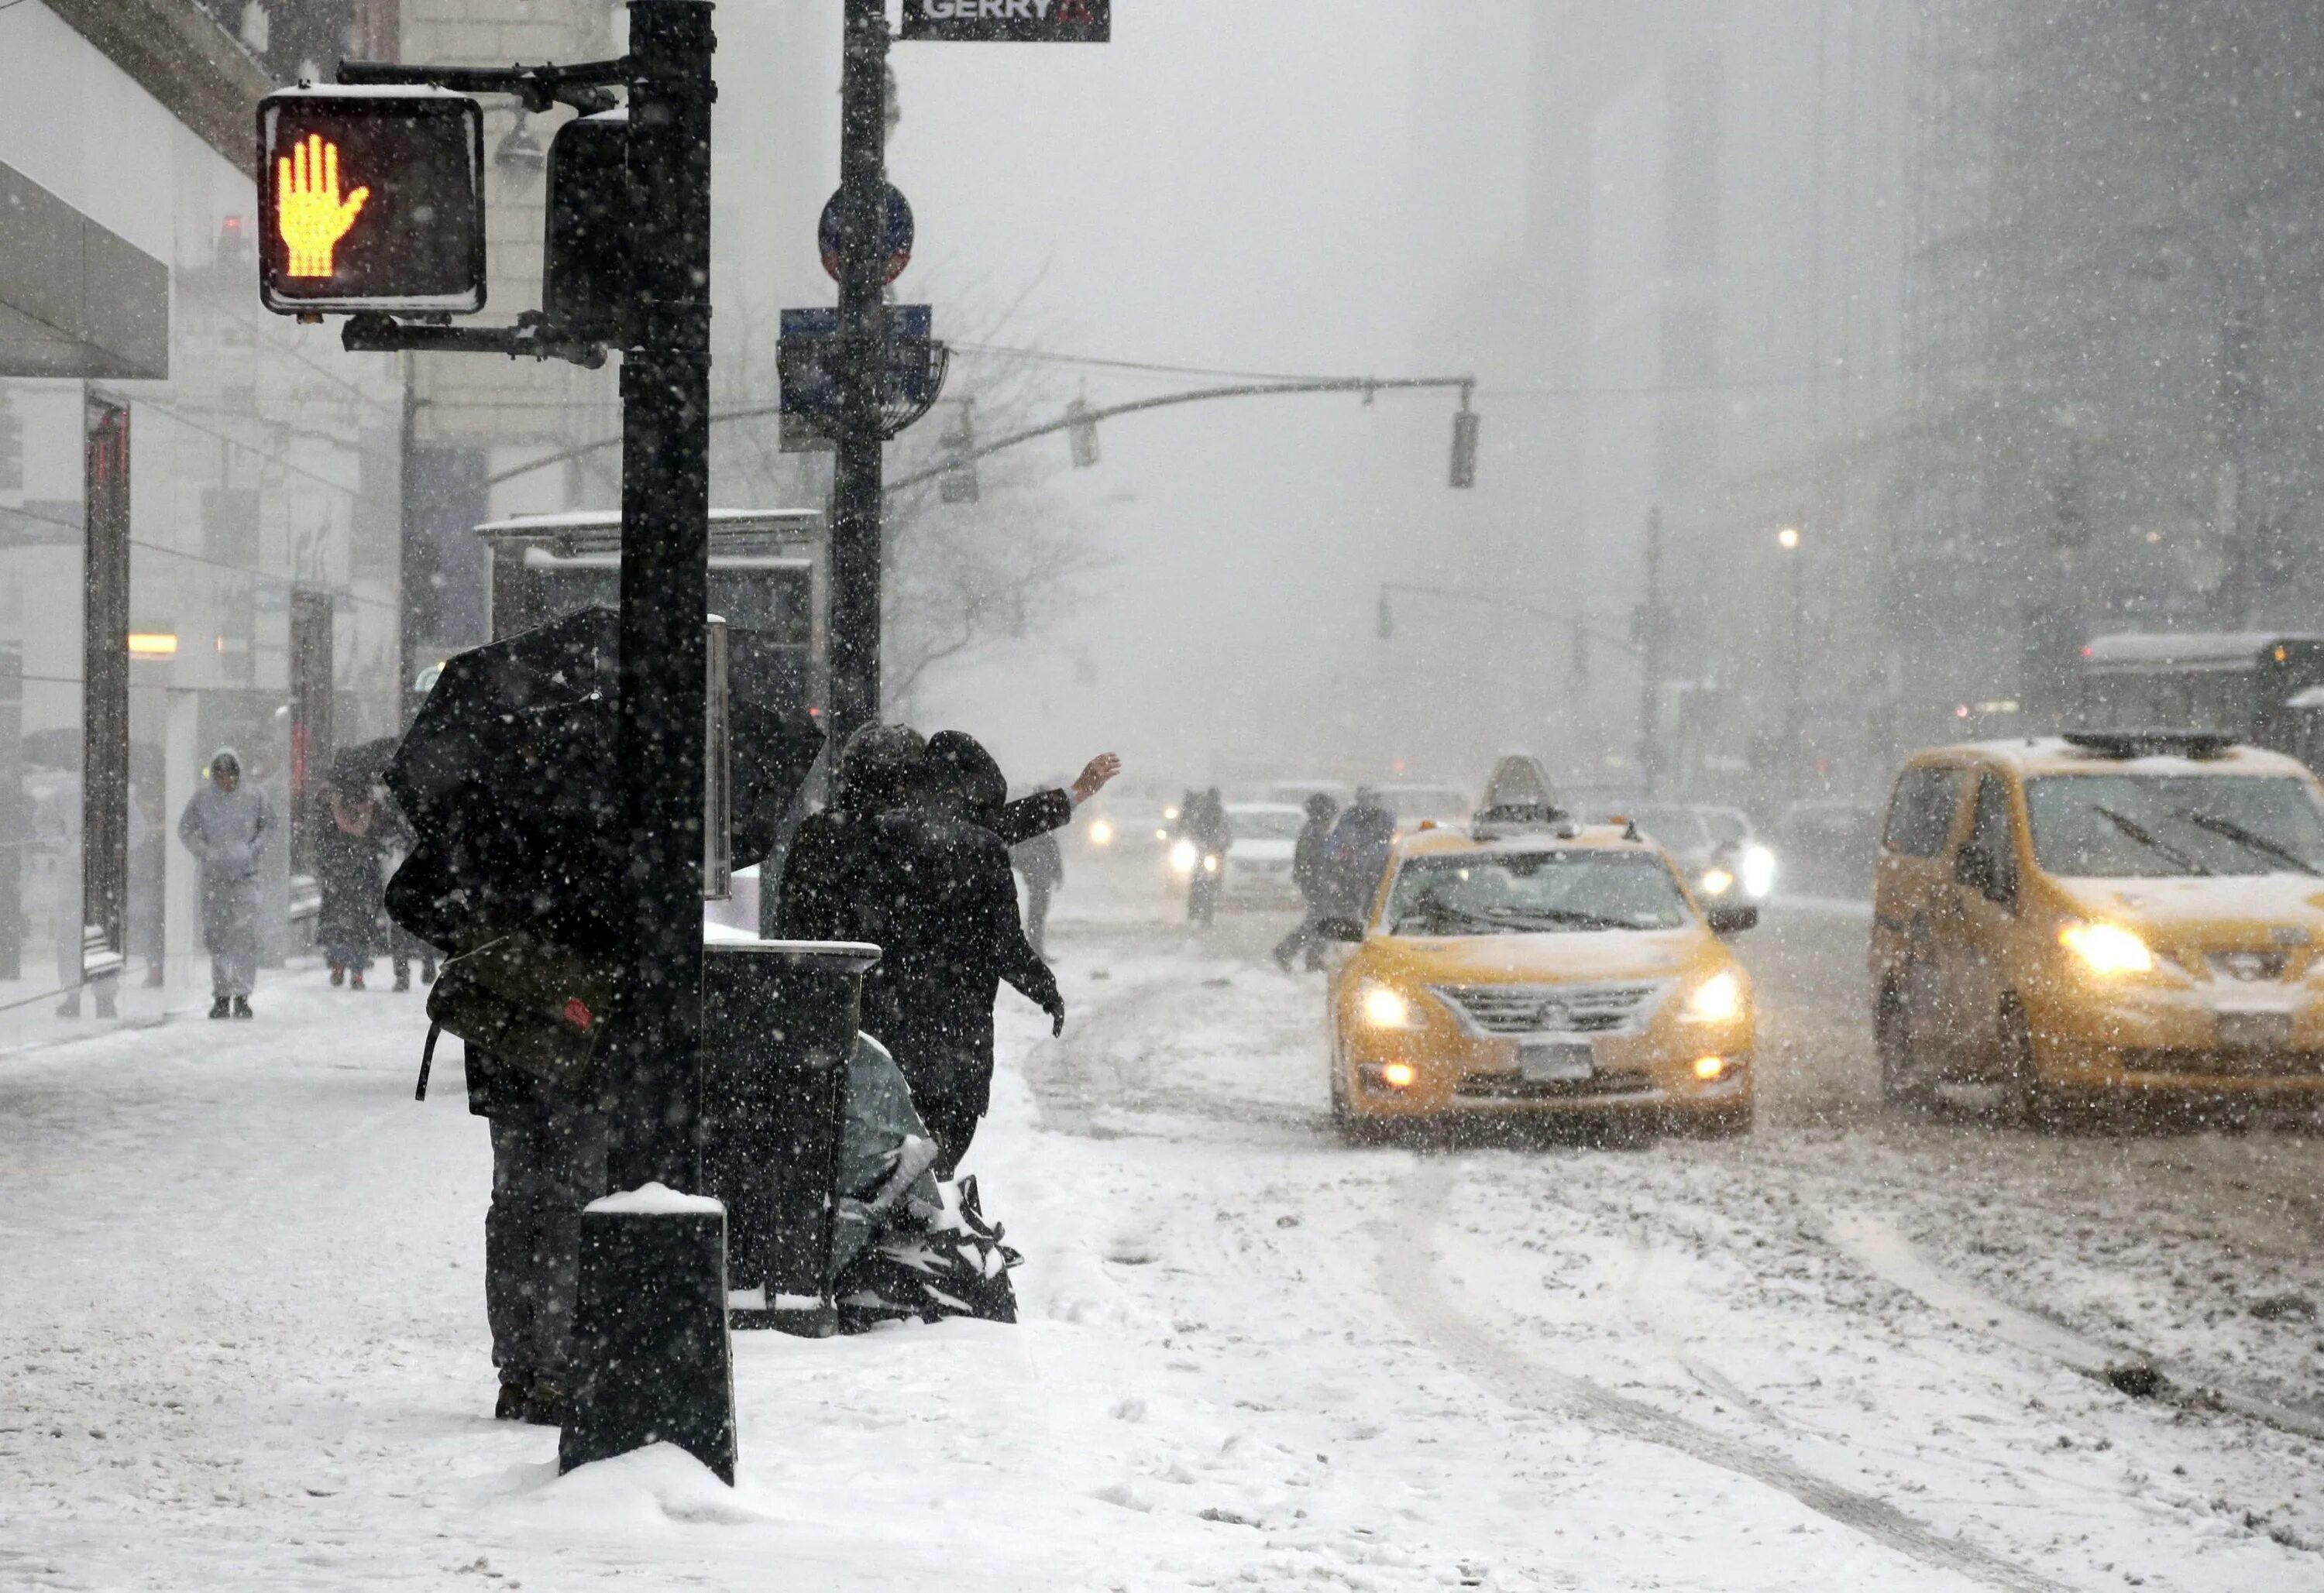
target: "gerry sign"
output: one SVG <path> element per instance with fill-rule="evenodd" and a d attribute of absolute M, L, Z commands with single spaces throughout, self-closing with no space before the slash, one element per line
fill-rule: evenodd
<path fill-rule="evenodd" d="M 905 41 L 1108 42 L 1111 32 L 1111 0 L 905 0 L 900 37 Z"/>

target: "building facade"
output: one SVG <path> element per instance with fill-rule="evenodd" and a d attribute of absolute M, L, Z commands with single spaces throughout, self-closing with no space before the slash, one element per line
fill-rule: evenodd
<path fill-rule="evenodd" d="M 265 928 L 278 954 L 289 941 L 318 782 L 334 749 L 399 729 L 401 376 L 390 357 L 346 355 L 331 328 L 297 327 L 262 311 L 255 294 L 252 107 L 270 81 L 254 57 L 192 0 L 26 0 L 1 14 L 16 89 L 0 136 L 0 1046 L 83 1031 L 99 1003 L 84 999 L 81 1018 L 60 1017 L 76 995 L 106 996 L 123 1019 L 147 1019 L 207 998 L 193 861 L 175 841 L 174 823 L 217 746 L 232 745 L 286 820 L 265 871 Z M 118 959 L 125 965 L 97 991 L 75 988 Z"/>

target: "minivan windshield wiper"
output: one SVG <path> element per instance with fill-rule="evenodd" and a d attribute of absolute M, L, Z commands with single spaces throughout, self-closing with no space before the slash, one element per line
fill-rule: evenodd
<path fill-rule="evenodd" d="M 2258 854 L 2281 863 L 2294 871 L 2316 877 L 2324 871 L 2280 843 L 2233 820 L 2186 808 L 2172 809 L 2172 816 L 2194 826 L 2229 840 Z"/>
<path fill-rule="evenodd" d="M 2190 875 L 2210 875 L 2213 871 L 2190 854 L 2164 842 L 2138 822 L 2103 805 L 2093 805 L 2091 810 L 2111 824 L 2123 833 L 2173 863 Z"/>

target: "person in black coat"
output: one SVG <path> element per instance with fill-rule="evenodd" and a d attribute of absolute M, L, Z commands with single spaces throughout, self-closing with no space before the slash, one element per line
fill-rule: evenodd
<path fill-rule="evenodd" d="M 1304 901 L 1302 921 L 1274 948 L 1273 956 L 1278 966 L 1288 973 L 1293 957 L 1304 952 L 1307 970 L 1314 972 L 1322 967 L 1321 953 L 1323 942 L 1316 927 L 1319 920 L 1328 916 L 1333 897 L 1327 852 L 1338 808 L 1337 801 L 1326 793 L 1312 793 L 1305 801 L 1306 821 L 1295 844 L 1292 876 Z"/>
<path fill-rule="evenodd" d="M 830 804 L 800 821 L 784 860 L 779 882 L 778 932 L 782 938 L 799 940 L 844 940 L 856 938 L 848 928 L 852 916 L 842 881 L 870 819 L 903 800 L 918 777 L 927 745 L 918 733 L 903 725 L 872 725 L 859 730 L 839 752 Z"/>
<path fill-rule="evenodd" d="M 1041 789 L 1013 801 L 1007 799 L 1007 781 L 996 760 L 981 743 L 963 731 L 940 731 L 927 740 L 927 754 L 944 779 L 955 787 L 973 820 L 994 833 L 1011 849 L 1069 825 L 1077 808 L 1093 798 L 1120 771 L 1119 756 L 1104 752 L 1091 760 L 1070 787 L 1056 787 Z"/>
<path fill-rule="evenodd" d="M 333 784 L 320 794 L 314 855 L 320 897 L 316 935 L 330 968 L 330 983 L 362 990 L 371 962 L 387 939 L 383 915 L 384 861 L 390 852 L 408 848 L 410 837 L 399 815 L 357 777 L 335 772 Z"/>
<path fill-rule="evenodd" d="M 1065 1008 L 1055 979 L 1024 935 L 1007 850 L 991 832 L 962 815 L 963 795 L 936 760 L 926 760 L 910 773 L 900 802 L 862 820 L 845 848 L 838 894 L 845 905 L 844 938 L 878 944 L 883 954 L 864 981 L 862 1027 L 892 1052 L 911 1089 L 915 1104 L 939 1147 L 936 1175 L 952 1177 L 989 1105 L 993 1064 L 993 1009 L 999 986 L 1004 980 L 1051 1015 L 1054 1033 L 1062 1033 Z"/>

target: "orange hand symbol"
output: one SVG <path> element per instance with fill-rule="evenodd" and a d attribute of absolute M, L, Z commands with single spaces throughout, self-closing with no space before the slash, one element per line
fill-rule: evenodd
<path fill-rule="evenodd" d="M 332 275 L 335 244 L 349 231 L 368 198 L 368 187 L 359 188 L 340 198 L 337 147 L 317 134 L 293 145 L 293 154 L 278 159 L 278 228 L 290 251 L 289 276 L 324 279 Z"/>

